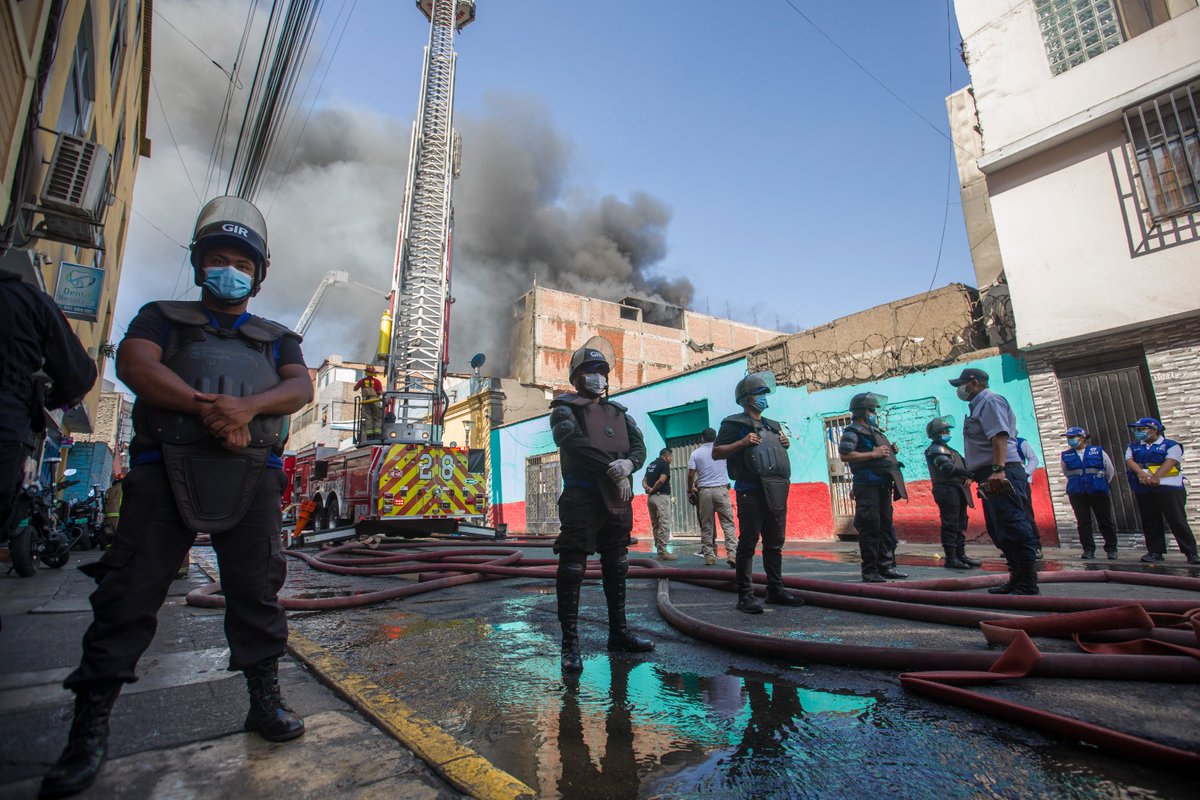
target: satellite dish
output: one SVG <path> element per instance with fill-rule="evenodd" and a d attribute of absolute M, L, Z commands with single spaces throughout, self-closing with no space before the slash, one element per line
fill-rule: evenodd
<path fill-rule="evenodd" d="M 470 366 L 475 369 L 482 367 L 486 359 L 485 354 L 481 353 L 477 353 L 470 359 Z"/>

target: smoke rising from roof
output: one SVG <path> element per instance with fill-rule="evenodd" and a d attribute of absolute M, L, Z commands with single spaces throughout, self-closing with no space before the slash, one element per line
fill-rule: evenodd
<path fill-rule="evenodd" d="M 670 209 L 654 196 L 638 191 L 626 200 L 571 185 L 572 148 L 568 137 L 555 128 L 550 110 L 538 99 L 495 93 L 477 114 L 455 113 L 464 141 L 462 177 L 456 182 L 451 324 L 451 369 L 464 370 L 471 353 L 484 351 L 498 373 L 506 365 L 511 302 L 537 283 L 613 301 L 632 294 L 684 307 L 691 303 L 693 288 L 687 279 L 665 280 L 651 274 L 666 255 Z M 256 201 L 268 219 L 272 266 L 252 311 L 294 325 L 326 271 L 347 270 L 354 281 L 387 290 L 408 158 L 410 120 L 356 107 L 327 105 L 303 121 L 312 94 L 308 94 Z M 135 214 L 132 219 L 116 319 L 127 322 L 144 302 L 176 296 L 198 297 L 178 243 L 187 244 L 199 205 L 224 190 L 224 173 L 202 187 L 227 85 L 222 75 L 172 29 L 155 26 L 154 79 L 159 95 L 152 95 L 148 135 L 155 141 L 154 159 L 140 164 L 134 208 L 166 233 L 156 231 Z M 329 291 L 309 330 L 304 350 L 311 366 L 334 353 L 359 361 L 373 356 L 384 299 L 358 287 L 338 287 Z M 232 0 L 165 0 L 158 9 L 223 66 L 232 65 L 246 6 Z M 247 90 L 236 92 L 226 148 L 230 153 Z M 416 106 L 418 73 L 413 72 L 411 105 Z M 251 57 L 262 32 L 251 36 Z M 200 196 L 194 194 L 181 162 Z M 319 30 L 313 49 L 325 38 Z"/>

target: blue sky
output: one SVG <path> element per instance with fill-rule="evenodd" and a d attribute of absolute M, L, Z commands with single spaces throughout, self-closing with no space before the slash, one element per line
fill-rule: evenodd
<path fill-rule="evenodd" d="M 651 193 L 672 208 L 668 256 L 655 272 L 665 276 L 688 275 L 698 288 L 694 307 L 774 326 L 775 320 L 807 326 L 927 289 L 933 273 L 946 206 L 950 144 L 859 69 L 782 0 L 670 3 L 627 0 L 478 0 L 478 19 L 458 38 L 457 113 L 478 111 L 486 94 L 498 91 L 540 98 L 549 108 L 556 126 L 573 144 L 572 183 L 599 194 Z M 944 0 L 837 2 L 794 1 L 820 28 L 943 132 L 949 133 L 943 98 L 970 81 L 957 52 L 958 30 Z M 358 2 L 325 84 L 321 104 L 351 104 L 407 118 L 415 107 L 427 23 L 411 2 Z M 950 172 L 949 215 L 937 286 L 956 281 L 975 284 L 954 173 Z M 471 169 L 471 141 L 466 141 L 463 170 Z M 340 7 L 329 1 L 327 17 Z"/>

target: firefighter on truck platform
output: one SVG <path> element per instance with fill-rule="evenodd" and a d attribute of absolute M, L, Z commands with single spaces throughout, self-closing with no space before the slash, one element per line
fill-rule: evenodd
<path fill-rule="evenodd" d="M 156 616 L 178 567 L 200 530 L 211 535 L 226 600 L 225 629 L 230 648 L 230 669 L 245 673 L 251 705 L 243 727 L 277 743 L 302 735 L 304 722 L 283 703 L 276 667 L 289 637 L 286 614 L 276 597 L 287 575 L 281 540 L 281 496 L 286 481 L 281 458 L 289 416 L 312 399 L 312 387 L 296 335 L 283 325 L 247 313 L 246 306 L 264 282 L 269 262 L 265 221 L 255 206 L 238 197 L 219 197 L 204 206 L 197 221 L 190 250 L 195 284 L 202 287 L 201 301 L 148 303 L 130 324 L 117 356 L 117 374 L 138 397 L 133 410 L 134 440 L 114 544 L 99 561 L 84 568 L 99 584 L 90 599 L 95 618 L 84 636 L 82 662 L 63 684 L 75 693 L 74 715 L 65 751 L 43 779 L 40 797 L 64 797 L 90 786 L 106 757 L 109 714 L 124 684 L 136 681 L 135 666 L 155 635 Z"/>
<path fill-rule="evenodd" d="M 571 356 L 569 379 L 576 392 L 560 395 L 552 401 L 550 420 L 554 440 L 560 449 L 564 489 L 557 503 L 561 528 L 553 548 L 559 558 L 556 583 L 557 609 L 562 631 L 562 670 L 570 674 L 583 670 L 577 625 L 580 593 L 588 556 L 599 552 L 609 624 L 608 650 L 643 653 L 654 650 L 654 643 L 633 634 L 627 627 L 626 600 L 627 550 L 631 542 L 633 484 L 630 476 L 642 467 L 647 456 L 642 434 L 624 407 L 606 398 L 608 372 L 613 358 L 600 350 L 612 348 L 602 337 L 594 337 Z"/>

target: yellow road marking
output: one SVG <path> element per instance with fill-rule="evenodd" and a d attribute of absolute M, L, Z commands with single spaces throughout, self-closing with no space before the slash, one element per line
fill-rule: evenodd
<path fill-rule="evenodd" d="M 480 800 L 516 800 L 536 797 L 536 792 L 518 779 L 500 769 L 473 750 L 461 744 L 434 723 L 422 716 L 314 641 L 291 629 L 288 645 L 293 654 L 311 668 L 321 679 L 378 726 L 405 745 L 456 788 Z M 195 562 L 215 582 L 219 577 L 202 559 Z"/>

